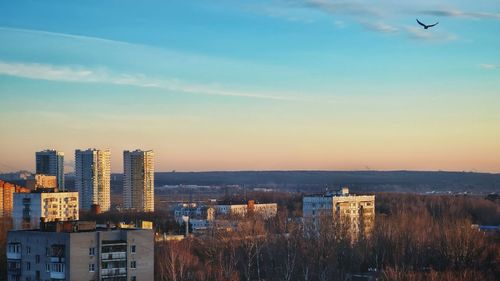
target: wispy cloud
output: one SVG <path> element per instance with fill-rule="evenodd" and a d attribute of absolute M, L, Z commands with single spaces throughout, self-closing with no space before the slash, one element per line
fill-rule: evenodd
<path fill-rule="evenodd" d="M 195 94 L 252 98 L 275 100 L 306 100 L 301 98 L 291 97 L 284 95 L 277 95 L 273 93 L 261 92 L 249 92 L 230 89 L 214 84 L 203 84 L 189 83 L 175 79 L 161 79 L 153 78 L 140 74 L 132 74 L 114 73 L 103 68 L 92 69 L 76 66 L 59 66 L 47 64 L 0 62 L 0 75 L 4 75 L 41 80 L 87 83 L 101 83 L 159 89 L 168 91 Z"/>
<path fill-rule="evenodd" d="M 422 14 L 431 15 L 441 17 L 452 17 L 461 18 L 482 19 L 493 19 L 500 20 L 500 13 L 478 12 L 471 12 L 456 10 L 425 10 L 420 12 Z"/>
<path fill-rule="evenodd" d="M 396 27 L 385 23 L 379 22 L 373 23 L 367 22 L 363 24 L 365 27 L 373 31 L 384 33 L 397 33 L 399 30 L 400 29 Z"/>
<path fill-rule="evenodd" d="M 452 41 L 457 39 L 458 37 L 456 35 L 443 32 L 429 32 L 419 27 L 410 26 L 406 26 L 405 29 L 410 38 L 421 40 L 441 42 L 448 41 Z"/>
<path fill-rule="evenodd" d="M 483 69 L 493 70 L 494 69 L 500 69 L 500 64 L 488 64 L 482 63 L 484 64 L 479 64 L 479 68 L 480 67 Z"/>

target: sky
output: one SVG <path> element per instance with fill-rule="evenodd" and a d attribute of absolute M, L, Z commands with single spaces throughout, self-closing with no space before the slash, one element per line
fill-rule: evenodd
<path fill-rule="evenodd" d="M 404 1 L 266 0 L 239 1 L 231 0 L 166 1 L 17 1 L 0 1 L 0 172 L 34 169 L 34 152 L 49 148 L 65 152 L 66 172 L 74 168 L 74 149 L 94 148 L 111 150 L 112 172 L 123 170 L 122 150 L 134 149 L 154 150 L 156 171 L 271 170 L 434 170 L 500 172 L 500 1 Z M 417 24 L 416 18 L 427 24 L 440 23 L 426 31 Z"/>

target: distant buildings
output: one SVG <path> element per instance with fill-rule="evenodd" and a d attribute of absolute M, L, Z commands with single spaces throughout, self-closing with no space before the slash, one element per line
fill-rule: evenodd
<path fill-rule="evenodd" d="M 14 193 L 23 192 L 30 192 L 30 190 L 26 188 L 0 180 L 0 218 L 7 217 L 11 217 L 12 215 L 13 206 L 14 202 Z"/>
<path fill-rule="evenodd" d="M 78 192 L 44 192 L 43 188 L 31 193 L 15 193 L 14 196 L 13 223 L 13 229 L 17 230 L 26 229 L 38 229 L 41 221 L 48 222 L 58 221 L 79 220 L 79 211 Z"/>
<path fill-rule="evenodd" d="M 249 200 L 247 204 L 234 204 L 216 205 L 214 206 L 216 215 L 220 215 L 244 217 L 251 214 L 259 216 L 265 219 L 268 219 L 277 215 L 277 204 L 275 203 L 260 204 L 256 204 L 254 200 Z"/>
<path fill-rule="evenodd" d="M 352 234 L 354 235 L 358 233 L 362 226 L 366 234 L 369 234 L 373 228 L 375 216 L 375 195 L 363 195 L 359 196 L 350 194 L 348 187 L 343 187 L 340 192 L 334 193 L 330 193 L 319 195 L 311 195 L 303 197 L 303 218 L 317 225 L 322 218 L 331 219 L 340 219 L 348 223 Z"/>
<path fill-rule="evenodd" d="M 75 186 L 80 198 L 80 208 L 83 210 L 90 210 L 93 205 L 99 205 L 100 211 L 108 211 L 110 208 L 110 151 L 108 150 L 86 149 L 88 150 L 75 150 Z"/>
<path fill-rule="evenodd" d="M 154 153 L 150 150 L 148 151 L 136 150 L 134 151 L 124 151 L 123 155 L 124 161 L 124 187 L 123 194 L 124 208 L 128 210 L 132 210 L 146 212 L 154 212 Z"/>
<path fill-rule="evenodd" d="M 27 179 L 26 181 L 26 187 L 32 190 L 43 189 L 41 188 L 46 189 L 57 190 L 57 177 L 43 174 L 35 174 L 33 178 L 31 179 Z"/>
<path fill-rule="evenodd" d="M 40 230 L 22 231 L 9 231 L 7 241 L 7 271 L 8 281 L 29 280 L 60 280 L 83 281 L 93 280 L 108 281 L 114 280 L 133 281 L 154 281 L 154 239 L 153 230 L 136 228 L 118 229 L 96 228 L 95 222 L 68 222 L 45 223 Z"/>
<path fill-rule="evenodd" d="M 64 152 L 59 152 L 55 150 L 45 150 L 43 151 L 36 152 L 36 174 L 41 174 L 55 176 L 57 177 L 57 187 L 61 190 L 65 190 L 64 177 Z"/>

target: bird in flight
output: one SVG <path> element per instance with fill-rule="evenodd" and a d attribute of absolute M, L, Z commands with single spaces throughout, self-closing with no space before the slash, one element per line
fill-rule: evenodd
<path fill-rule="evenodd" d="M 417 19 L 416 20 L 418 23 L 419 24 L 423 27 L 425 28 L 423 29 L 429 29 L 427 28 L 432 27 L 438 24 L 439 22 L 434 23 L 436 24 L 427 25 L 421 22 Z"/>

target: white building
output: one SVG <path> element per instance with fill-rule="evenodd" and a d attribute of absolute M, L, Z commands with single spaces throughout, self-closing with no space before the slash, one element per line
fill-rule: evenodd
<path fill-rule="evenodd" d="M 303 196 L 303 216 L 305 219 L 314 223 L 319 223 L 321 218 L 338 219 L 343 219 L 349 223 L 352 233 L 357 234 L 362 224 L 366 234 L 370 233 L 373 227 L 375 216 L 375 195 L 356 195 L 350 194 L 348 187 L 343 187 L 340 192 L 317 195 Z"/>
<path fill-rule="evenodd" d="M 75 185 L 76 189 L 79 193 L 80 201 L 80 206 L 82 210 L 90 210 L 93 204 L 99 205 L 102 211 L 108 211 L 110 208 L 110 150 L 103 150 L 89 149 L 87 150 L 75 150 Z"/>
<path fill-rule="evenodd" d="M 264 219 L 268 219 L 277 215 L 277 203 L 255 204 L 253 200 L 249 200 L 248 204 L 233 204 L 215 205 L 214 207 L 217 215 L 226 215 L 244 217 L 251 213 L 263 217 Z"/>
<path fill-rule="evenodd" d="M 58 221 L 79 220 L 79 212 L 78 192 L 42 192 L 36 193 L 32 193 L 14 193 L 13 218 L 13 227 L 15 230 L 28 229 L 38 229 L 42 218 L 46 222 Z"/>
<path fill-rule="evenodd" d="M 124 188 L 123 195 L 124 209 L 146 212 L 154 212 L 154 154 L 152 150 L 146 151 L 136 150 L 134 151 L 124 151 L 123 155 L 124 161 Z"/>

